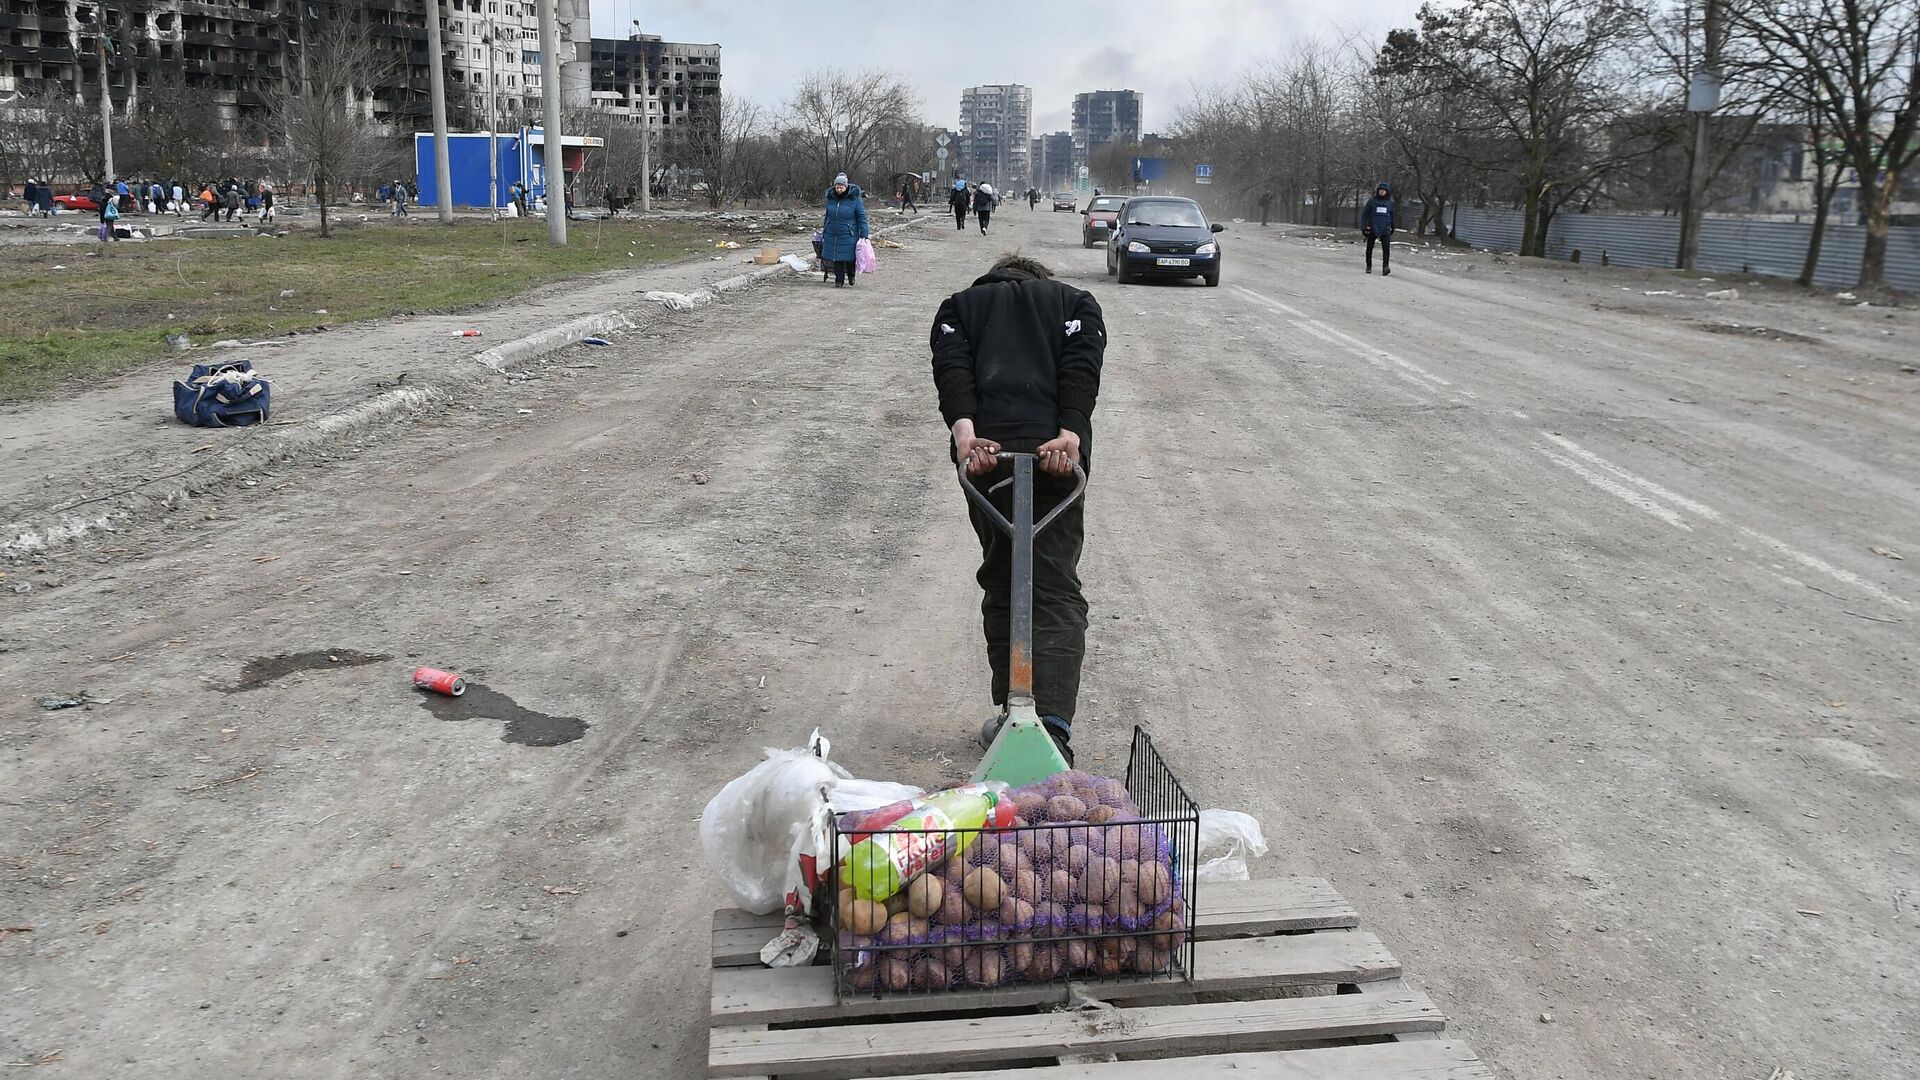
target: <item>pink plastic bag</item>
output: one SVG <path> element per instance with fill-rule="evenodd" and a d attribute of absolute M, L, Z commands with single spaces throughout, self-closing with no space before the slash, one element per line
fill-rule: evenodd
<path fill-rule="evenodd" d="M 856 243 L 855 258 L 855 268 L 858 273 L 869 274 L 875 272 L 877 261 L 873 247 L 869 239 L 862 238 Z"/>

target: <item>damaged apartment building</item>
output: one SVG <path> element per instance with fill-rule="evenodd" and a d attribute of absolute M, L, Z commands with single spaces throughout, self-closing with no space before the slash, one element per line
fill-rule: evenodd
<path fill-rule="evenodd" d="M 345 18 L 361 25 L 374 45 L 395 54 L 387 76 L 370 90 L 364 104 L 370 118 L 397 136 L 428 128 L 430 73 L 426 0 L 0 0 L 0 107 L 56 97 L 94 104 L 100 99 L 103 66 L 114 113 L 124 116 L 157 88 L 181 90 L 230 128 L 244 129 L 263 115 L 269 97 L 291 87 L 299 78 L 302 29 Z M 564 108 L 604 108 L 638 118 L 648 114 L 657 131 L 688 122 L 703 99 L 718 96 L 719 45 L 682 45 L 636 34 L 631 40 L 593 41 L 588 0 L 556 0 Z M 439 3 L 450 123 L 469 129 L 537 124 L 541 103 L 541 62 L 537 6 L 520 0 L 443 0 Z"/>

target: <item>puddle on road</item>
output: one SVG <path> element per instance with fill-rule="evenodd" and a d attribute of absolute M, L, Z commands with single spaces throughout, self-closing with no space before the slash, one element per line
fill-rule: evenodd
<path fill-rule="evenodd" d="M 468 678 L 465 693 L 459 698 L 424 692 L 420 698 L 421 704 L 440 719 L 446 721 L 495 720 L 504 722 L 503 741 L 527 746 L 546 747 L 560 745 L 581 739 L 590 725 L 580 718 L 548 715 L 527 709 L 509 697 Z"/>
<path fill-rule="evenodd" d="M 362 666 L 391 659 L 389 655 L 364 653 L 349 649 L 325 649 L 270 657 L 260 657 L 249 660 L 242 669 L 239 681 L 232 686 L 221 688 L 222 692 L 230 694 L 260 689 L 286 676 L 297 672 Z"/>

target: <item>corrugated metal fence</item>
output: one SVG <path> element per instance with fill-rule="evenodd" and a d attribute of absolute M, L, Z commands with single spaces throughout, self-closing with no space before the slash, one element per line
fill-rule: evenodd
<path fill-rule="evenodd" d="M 1599 261 L 1603 250 L 1613 264 L 1637 267 L 1672 268 L 1677 250 L 1680 224 L 1677 218 L 1563 213 L 1554 218 L 1548 230 L 1547 253 L 1551 258 L 1566 259 L 1577 248 L 1585 261 Z M 1702 227 L 1698 267 L 1704 271 L 1741 272 L 1792 279 L 1799 274 L 1811 233 L 1811 224 L 1708 217 Z M 1457 238 L 1485 250 L 1517 250 L 1521 241 L 1524 217 L 1519 210 L 1502 208 L 1477 209 L 1461 208 L 1455 222 Z M 1864 243 L 1863 226 L 1828 223 L 1814 280 L 1820 285 L 1844 287 L 1856 284 Z M 1920 228 L 1907 226 L 1891 228 L 1885 274 L 1887 283 L 1898 289 L 1920 292 Z"/>

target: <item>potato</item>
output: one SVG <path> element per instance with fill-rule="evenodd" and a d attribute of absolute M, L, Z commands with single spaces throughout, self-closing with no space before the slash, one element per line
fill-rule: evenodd
<path fill-rule="evenodd" d="M 1009 974 L 1024 974 L 1032 967 L 1036 947 L 1030 943 L 1020 942 L 1012 945 L 1006 949 L 1006 964 Z"/>
<path fill-rule="evenodd" d="M 1062 960 L 1059 950 L 1053 946 L 1039 945 L 1033 947 L 1033 956 L 1026 968 L 1026 972 L 1031 981 L 1044 982 L 1052 979 L 1061 972 Z"/>
<path fill-rule="evenodd" d="M 1119 862 L 1111 858 L 1102 857 L 1091 861 L 1081 882 L 1085 897 L 1090 902 L 1103 904 L 1121 892 L 1121 870 Z"/>
<path fill-rule="evenodd" d="M 1133 959 L 1132 966 L 1135 971 L 1144 974 L 1164 974 L 1170 970 L 1173 957 L 1172 952 L 1144 942 L 1138 946 Z"/>
<path fill-rule="evenodd" d="M 1071 844 L 1067 852 L 1066 861 L 1066 868 L 1076 878 L 1083 873 L 1091 860 L 1092 853 L 1090 848 L 1085 842 Z"/>
<path fill-rule="evenodd" d="M 1006 892 L 1006 885 L 1002 878 L 992 870 L 982 867 L 969 873 L 964 880 L 964 895 L 969 905 L 980 911 L 989 911 L 997 909 Z"/>
<path fill-rule="evenodd" d="M 1104 805 L 1098 805 L 1089 809 L 1086 815 L 1086 820 L 1091 824 L 1099 825 L 1112 821 L 1120 816 L 1120 812 L 1112 806 Z"/>
<path fill-rule="evenodd" d="M 1026 848 L 1037 867 L 1045 867 L 1063 859 L 1071 843 L 1065 829 L 1056 828 L 1044 828 L 1030 831 L 1027 835 L 1029 842 Z"/>
<path fill-rule="evenodd" d="M 906 911 L 890 918 L 880 936 L 883 943 L 897 945 L 926 941 L 929 931 L 929 923 L 924 919 L 916 918 Z"/>
<path fill-rule="evenodd" d="M 946 926 L 957 927 L 965 925 L 973 915 L 972 909 L 966 904 L 962 888 L 958 882 L 950 885 L 943 885 L 943 899 L 935 917 L 937 921 Z"/>
<path fill-rule="evenodd" d="M 840 918 L 844 921 L 856 896 L 850 886 L 839 891 L 837 899 L 838 905 L 837 909 L 840 914 Z"/>
<path fill-rule="evenodd" d="M 1048 820 L 1052 822 L 1072 821 L 1085 819 L 1088 809 L 1086 803 L 1073 795 L 1055 795 L 1048 800 L 1046 808 Z"/>
<path fill-rule="evenodd" d="M 1038 934 L 1043 932 L 1055 932 L 1067 926 L 1067 909 L 1063 903 L 1048 901 L 1036 905 L 1034 933 Z"/>
<path fill-rule="evenodd" d="M 855 899 L 845 910 L 843 916 L 843 925 L 850 926 L 855 933 L 869 935 L 877 934 L 887 925 L 889 914 L 885 905 L 872 901 Z"/>
<path fill-rule="evenodd" d="M 1093 782 L 1092 789 L 1098 801 L 1107 806 L 1118 807 L 1132 801 L 1124 783 L 1116 779 L 1102 778 Z"/>
<path fill-rule="evenodd" d="M 914 984 L 917 988 L 929 990 L 945 990 L 950 982 L 948 966 L 941 957 L 929 956 L 914 963 Z M 944 952 L 952 952 L 956 950 L 944 950 Z"/>
<path fill-rule="evenodd" d="M 1065 903 L 1073 897 L 1073 876 L 1065 869 L 1054 869 L 1044 880 L 1046 895 L 1042 898 Z"/>
<path fill-rule="evenodd" d="M 1030 927 L 1036 915 L 1036 908 L 1033 903 L 1009 894 L 1003 899 L 998 912 L 1000 920 L 1009 927 Z"/>
<path fill-rule="evenodd" d="M 1073 940 L 1065 943 L 1062 950 L 1065 969 L 1069 972 L 1083 971 L 1091 967 L 1093 962 L 1094 950 L 1087 941 Z"/>
<path fill-rule="evenodd" d="M 1157 906 L 1171 895 L 1172 887 L 1171 875 L 1167 867 L 1156 860 L 1129 865 L 1138 865 L 1138 878 L 1135 888 L 1140 902 L 1149 907 Z"/>
<path fill-rule="evenodd" d="M 863 962 L 857 962 L 849 968 L 848 975 L 849 982 L 854 988 L 865 990 L 873 987 L 879 964 L 876 960 L 870 958 Z"/>
<path fill-rule="evenodd" d="M 1159 915 L 1151 922 L 1151 928 L 1156 931 L 1162 931 L 1146 940 L 1155 948 L 1169 950 L 1177 947 L 1184 942 L 1184 933 L 1185 927 L 1180 917 L 1170 910 Z"/>
<path fill-rule="evenodd" d="M 905 958 L 898 956 L 890 956 L 881 961 L 879 968 L 878 979 L 885 988 L 892 991 L 905 991 L 911 986 L 913 978 L 912 966 Z"/>
<path fill-rule="evenodd" d="M 1096 950 L 1094 968 L 1102 976 L 1114 976 L 1123 972 L 1137 950 L 1132 939 L 1120 938 L 1101 941 Z"/>
<path fill-rule="evenodd" d="M 1115 896 L 1106 906 L 1110 915 L 1121 921 L 1121 925 L 1128 929 L 1138 928 L 1139 922 L 1144 914 L 1144 910 L 1135 893 L 1123 883 Z"/>
<path fill-rule="evenodd" d="M 906 890 L 908 911 L 916 917 L 928 918 L 941 908 L 945 894 L 945 888 L 939 878 L 929 874 L 922 874 L 910 882 Z"/>
<path fill-rule="evenodd" d="M 1018 816 L 1028 822 L 1044 820 L 1047 806 L 1048 795 L 1034 788 L 1023 788 L 1012 793 L 1012 797 Z"/>
<path fill-rule="evenodd" d="M 967 982 L 985 988 L 999 985 L 1003 978 L 1004 970 L 1004 960 L 999 949 L 970 949 L 963 965 L 963 972 Z"/>

